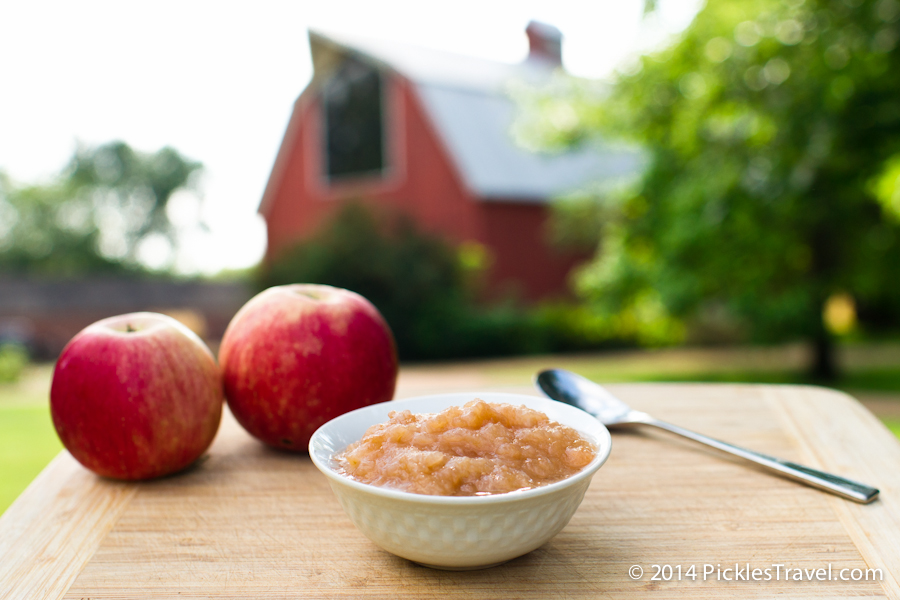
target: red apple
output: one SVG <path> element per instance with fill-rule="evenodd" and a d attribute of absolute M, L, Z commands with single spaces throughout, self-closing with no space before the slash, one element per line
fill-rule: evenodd
<path fill-rule="evenodd" d="M 272 447 L 306 452 L 311 433 L 328 420 L 357 408 L 390 400 L 395 390 L 398 367 L 395 344 L 389 327 L 375 307 L 363 297 L 351 291 L 322 285 L 297 284 L 270 288 L 251 299 L 232 319 L 221 342 L 219 355 L 228 405 L 239 423 L 251 434 Z"/>
<path fill-rule="evenodd" d="M 104 319 L 89 326 L 76 335 L 65 347 L 56 364 L 51 387 L 51 412 L 54 425 L 64 445 L 80 463 L 102 476 L 130 480 L 154 478 L 182 470 L 194 462 L 210 446 L 220 424 L 223 401 L 221 374 L 212 354 L 199 337 L 171 317 L 152 313 L 134 313 Z"/>

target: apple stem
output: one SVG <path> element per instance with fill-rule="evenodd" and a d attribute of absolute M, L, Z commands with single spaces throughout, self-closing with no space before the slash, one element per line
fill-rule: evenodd
<path fill-rule="evenodd" d="M 130 333 L 138 331 L 129 323 L 127 324 L 126 325 L 126 332 Z"/>

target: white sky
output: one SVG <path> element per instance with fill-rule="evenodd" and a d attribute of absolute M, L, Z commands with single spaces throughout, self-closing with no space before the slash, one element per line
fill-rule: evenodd
<path fill-rule="evenodd" d="M 149 153 L 167 145 L 205 165 L 203 214 L 211 230 L 188 235 L 176 265 L 183 272 L 213 273 L 224 268 L 243 268 L 258 262 L 265 249 L 265 228 L 256 211 L 295 99 L 311 78 L 307 28 L 386 39 L 507 62 L 521 61 L 528 51 L 524 28 L 531 18 L 551 23 L 562 31 L 564 64 L 571 73 L 587 77 L 607 77 L 618 63 L 686 26 L 701 0 L 661 0 L 659 12 L 649 21 L 642 21 L 643 0 L 457 0 L 437 3 L 419 0 L 221 1 L 73 1 L 32 0 L 0 3 L 0 167 L 18 183 L 41 181 L 62 169 L 78 142 L 94 145 L 118 139 Z M 197 204 L 185 198 L 173 206 L 175 219 L 189 222 Z"/>

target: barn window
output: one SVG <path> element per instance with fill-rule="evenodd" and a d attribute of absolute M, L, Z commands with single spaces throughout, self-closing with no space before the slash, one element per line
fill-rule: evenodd
<path fill-rule="evenodd" d="M 377 70 L 356 60 L 347 59 L 323 88 L 323 101 L 325 122 L 326 174 L 331 180 L 361 175 L 381 174 L 385 167 L 382 79 Z"/>

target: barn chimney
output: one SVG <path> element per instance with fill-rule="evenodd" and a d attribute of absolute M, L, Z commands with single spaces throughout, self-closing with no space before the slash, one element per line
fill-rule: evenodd
<path fill-rule="evenodd" d="M 553 26 L 542 22 L 532 20 L 525 29 L 529 42 L 529 51 L 528 60 L 548 64 L 552 66 L 562 66 L 561 46 L 562 36 L 560 30 Z"/>

